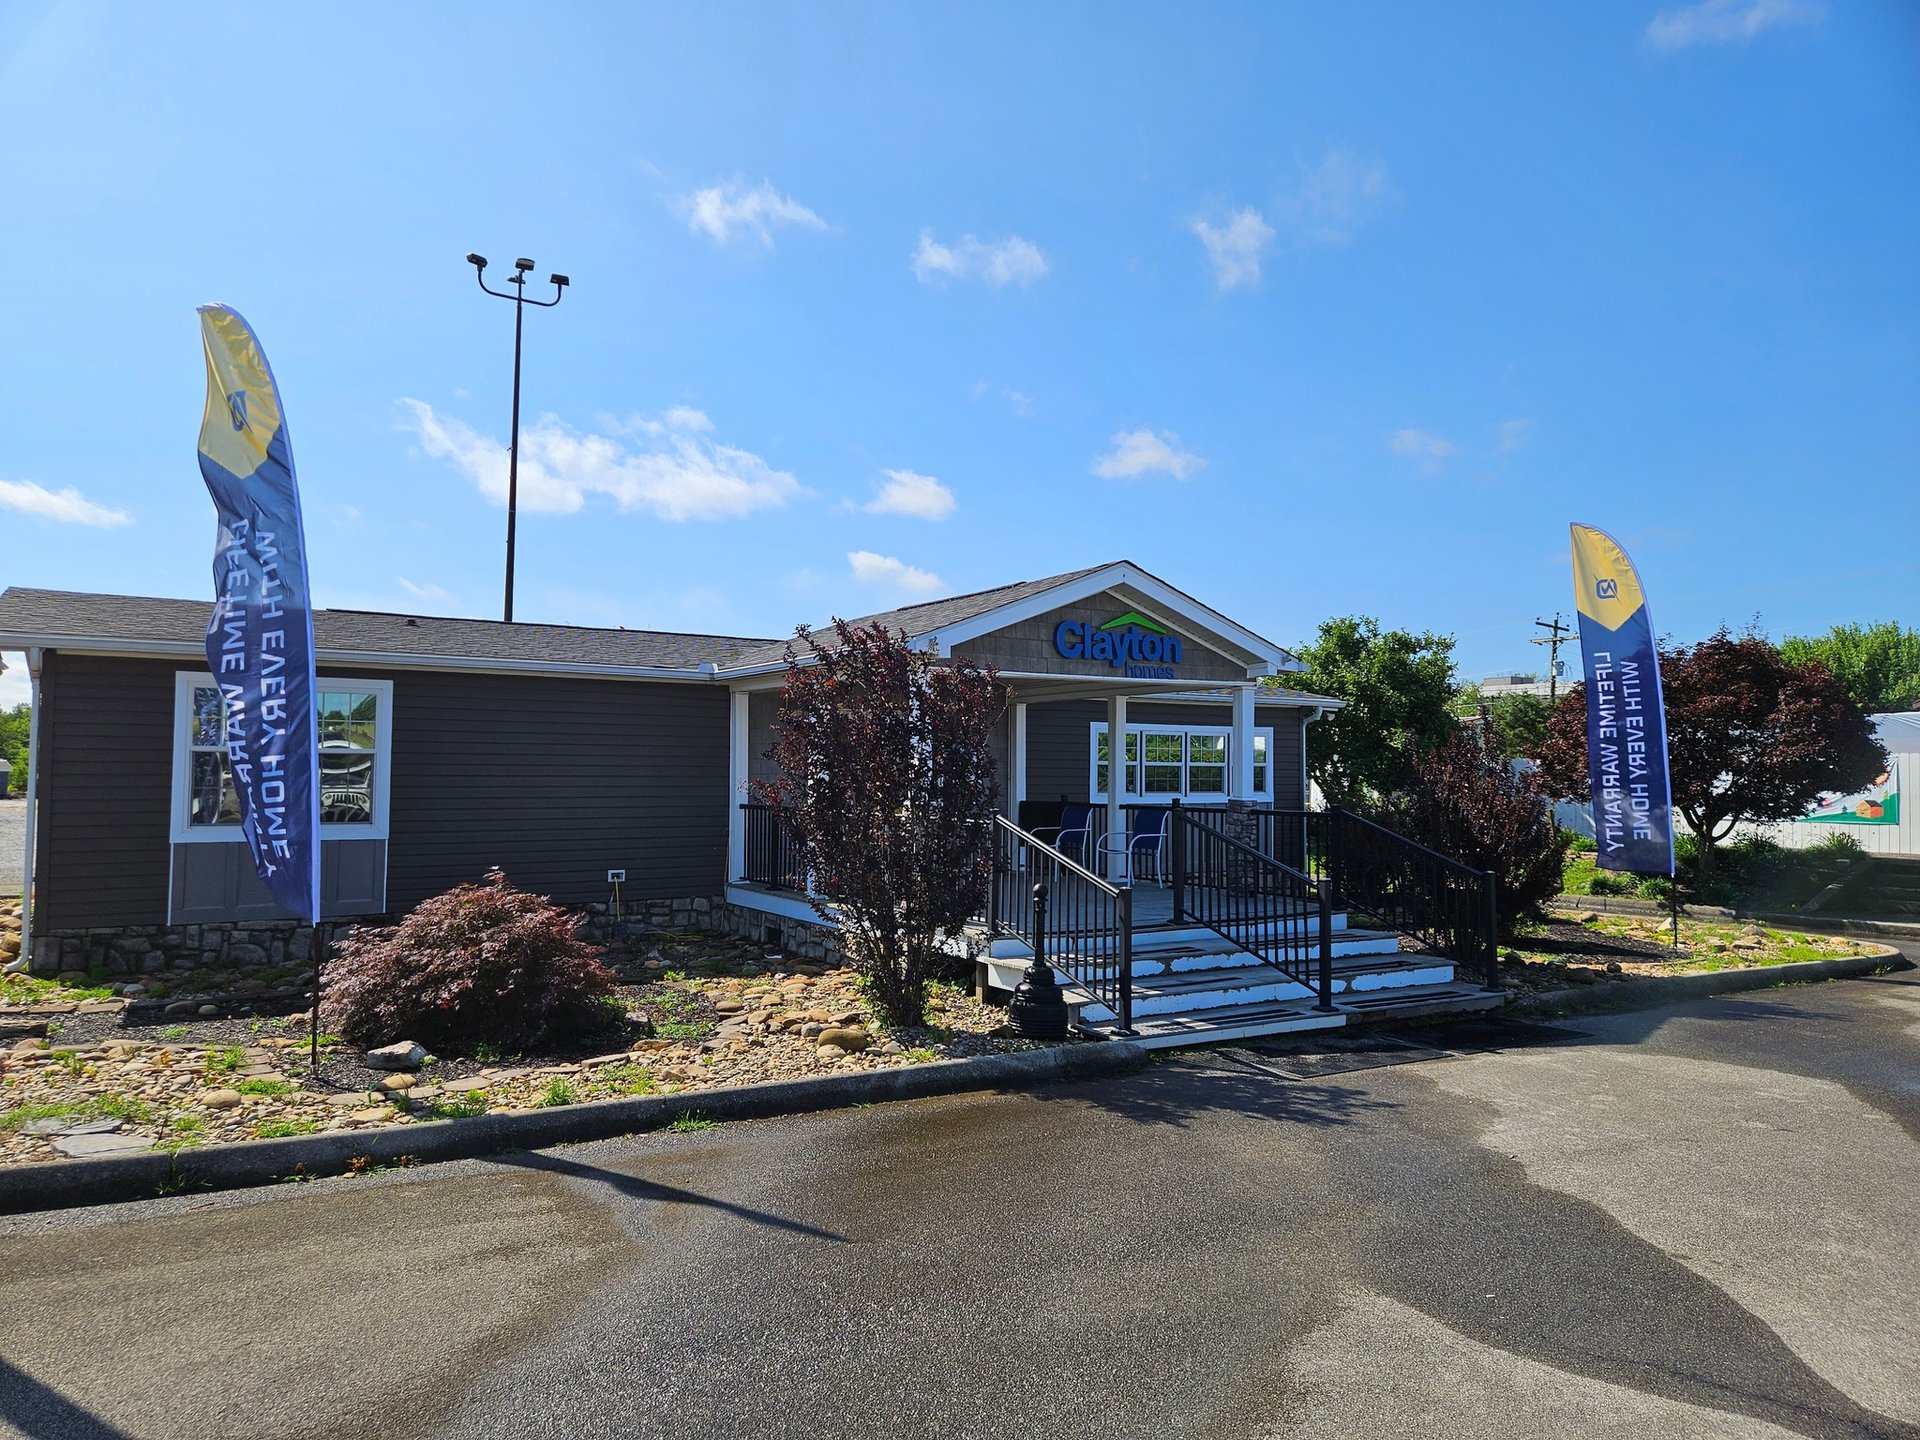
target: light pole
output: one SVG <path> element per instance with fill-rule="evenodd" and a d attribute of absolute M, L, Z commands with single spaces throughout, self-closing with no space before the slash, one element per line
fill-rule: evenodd
<path fill-rule="evenodd" d="M 514 357 L 504 600 L 504 620 L 511 623 L 513 616 L 517 503 L 517 460 L 519 433 L 521 357 L 524 306 L 529 303 L 546 309 L 557 305 L 570 281 L 566 275 L 553 274 L 548 278 L 555 288 L 554 298 L 546 301 L 528 299 L 524 293 L 527 273 L 533 270 L 535 261 L 521 257 L 515 261 L 515 273 L 507 283 L 514 288 L 510 291 L 494 290 L 485 283 L 484 276 L 487 260 L 479 254 L 469 253 L 465 259 L 475 267 L 477 282 L 485 293 L 516 303 Z"/>

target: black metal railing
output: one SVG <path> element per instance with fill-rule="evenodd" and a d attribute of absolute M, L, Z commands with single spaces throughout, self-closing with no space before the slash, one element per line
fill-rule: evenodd
<path fill-rule="evenodd" d="M 1316 994 L 1316 1010 L 1333 1011 L 1333 891 L 1330 883 L 1284 863 L 1226 831 L 1227 817 L 1223 811 L 1175 805 L 1169 806 L 1166 851 L 1175 920 L 1201 924 Z"/>
<path fill-rule="evenodd" d="M 1125 886 L 1115 886 L 1006 818 L 996 815 L 992 829 L 993 860 L 987 918 L 993 932 L 1024 940 L 1037 956 L 1084 987 L 1116 1016 L 1120 1033 L 1132 1032 L 1132 894 Z M 1036 905 L 1036 886 L 1044 886 L 1043 899 Z"/>
<path fill-rule="evenodd" d="M 1336 807 L 1320 811 L 1261 809 L 1249 812 L 1253 848 L 1282 864 L 1330 882 L 1338 908 L 1357 913 L 1383 927 L 1412 937 L 1462 967 L 1481 970 L 1486 988 L 1498 989 L 1497 876 L 1419 843 L 1351 810 Z"/>
<path fill-rule="evenodd" d="M 801 894 L 809 892 L 801 849 L 789 835 L 771 806 L 752 802 L 741 804 L 744 826 L 744 847 L 741 880 Z"/>

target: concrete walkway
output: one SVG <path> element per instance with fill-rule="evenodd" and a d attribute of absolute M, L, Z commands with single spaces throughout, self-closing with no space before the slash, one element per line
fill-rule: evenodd
<path fill-rule="evenodd" d="M 1021 1093 L 947 1098 L 218 1197 L 183 1197 L 0 1222 L 0 1433 L 37 1437 L 890 1437 L 1647 1437 L 1920 1436 L 1920 982 L 1911 972 L 1493 1034 L 1417 1032 L 1434 1046 L 1363 1056 L 1186 1054 L 1129 1077 Z"/>

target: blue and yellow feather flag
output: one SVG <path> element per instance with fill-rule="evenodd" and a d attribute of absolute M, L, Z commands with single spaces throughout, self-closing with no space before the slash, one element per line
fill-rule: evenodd
<path fill-rule="evenodd" d="M 1645 595 L 1638 573 L 1618 542 L 1605 532 L 1587 525 L 1571 525 L 1573 566 L 1585 678 L 1589 771 L 1598 863 L 1602 868 L 1646 874 L 1674 874 L 1674 859 L 1667 733 L 1656 646 Z"/>
<path fill-rule="evenodd" d="M 222 811 L 218 793 L 230 782 L 257 873 L 279 904 L 303 920 L 318 922 L 320 911 L 320 820 L 312 611 L 298 491 L 279 392 L 257 338 L 245 319 L 227 306 L 199 307 L 208 385 L 199 443 L 199 466 L 218 513 L 218 534 L 213 569 L 215 602 L 206 637 L 206 655 L 214 678 L 225 753 L 209 755 L 225 772 L 204 777 L 216 790 L 212 815 Z"/>

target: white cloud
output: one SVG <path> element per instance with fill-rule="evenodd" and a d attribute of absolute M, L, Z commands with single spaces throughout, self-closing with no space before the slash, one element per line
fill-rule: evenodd
<path fill-rule="evenodd" d="M 773 246 L 773 228 L 790 226 L 822 231 L 829 227 L 819 215 L 790 196 L 780 194 L 766 180 L 750 188 L 743 179 L 737 178 L 678 197 L 676 203 L 693 232 L 706 234 L 719 243 L 726 243 L 738 233 L 754 234 L 765 247 Z"/>
<path fill-rule="evenodd" d="M 134 517 L 126 511 L 102 505 L 87 499 L 76 489 L 67 486 L 55 492 L 33 481 L 9 481 L 0 479 L 0 507 L 58 522 L 105 528 L 131 525 Z"/>
<path fill-rule="evenodd" d="M 1520 449 L 1530 442 L 1534 421 L 1529 419 L 1503 421 L 1499 428 L 1499 435 L 1497 446 L 1499 452 L 1507 454 Z"/>
<path fill-rule="evenodd" d="M 1029 418 L 1033 413 L 1033 399 L 1015 389 L 1005 389 L 1002 393 L 1014 415 L 1021 418 Z"/>
<path fill-rule="evenodd" d="M 1220 291 L 1257 284 L 1261 276 L 1262 255 L 1272 247 L 1277 233 L 1255 208 L 1245 207 L 1229 216 L 1223 225 L 1217 226 L 1198 216 L 1189 222 L 1189 227 L 1205 247 Z"/>
<path fill-rule="evenodd" d="M 590 494 L 606 494 L 624 511 L 646 511 L 668 521 L 731 518 L 782 505 L 808 493 L 790 473 L 776 470 L 757 455 L 703 438 L 713 425 L 702 412 L 679 407 L 658 418 L 636 417 L 615 427 L 617 435 L 580 433 L 548 414 L 522 429 L 518 502 L 522 508 L 538 513 L 565 514 L 579 511 Z M 401 399 L 409 415 L 402 422 L 429 456 L 450 460 L 492 503 L 506 503 L 508 458 L 506 446 L 417 400 Z M 630 446 L 622 437 L 637 437 L 640 443 Z"/>
<path fill-rule="evenodd" d="M 938 592 L 944 586 L 939 577 L 927 571 L 908 565 L 896 558 L 867 551 L 851 551 L 846 555 L 855 578 L 864 583 L 891 587 L 915 594 L 930 594 Z"/>
<path fill-rule="evenodd" d="M 31 679 L 24 662 L 24 655 L 11 654 L 5 658 L 6 668 L 0 675 L 0 710 L 11 710 L 17 706 L 31 703 Z M 21 774 L 13 776 L 13 785 L 24 789 L 25 776 Z"/>
<path fill-rule="evenodd" d="M 1360 225 L 1380 211 L 1391 197 L 1385 165 L 1379 160 L 1342 147 L 1329 148 L 1315 164 L 1302 166 L 1297 187 L 1277 200 L 1271 214 L 1279 227 L 1303 243 L 1331 246 L 1344 245 Z"/>
<path fill-rule="evenodd" d="M 1424 470 L 1436 470 L 1443 461 L 1457 452 L 1457 446 L 1447 439 L 1411 428 L 1403 428 L 1393 433 L 1387 440 L 1388 448 L 1395 453 L 1418 461 Z"/>
<path fill-rule="evenodd" d="M 419 598 L 433 600 L 449 600 L 453 598 L 450 592 L 443 587 L 432 583 L 416 583 L 405 577 L 396 577 L 398 583 L 405 591 Z"/>
<path fill-rule="evenodd" d="M 914 273 L 924 284 L 953 280 L 979 279 L 997 288 L 1013 282 L 1024 286 L 1048 273 L 1048 261 L 1037 246 L 1016 234 L 998 242 L 984 242 L 969 233 L 952 246 L 937 243 L 930 230 L 923 230 L 911 261 Z"/>
<path fill-rule="evenodd" d="M 1768 29 L 1784 26 L 1818 23 L 1824 16 L 1824 7 L 1812 0 L 1704 0 L 1697 4 L 1659 13 L 1646 28 L 1645 41 L 1655 49 L 1671 51 L 1697 44 L 1746 44 Z"/>
<path fill-rule="evenodd" d="M 888 479 L 879 488 L 873 500 L 856 508 L 875 514 L 896 514 L 937 521 L 945 518 L 955 510 L 957 503 L 951 489 L 936 478 L 905 469 L 892 469 L 884 472 Z"/>
<path fill-rule="evenodd" d="M 1184 482 L 1207 464 L 1203 458 L 1182 448 L 1177 435 L 1170 431 L 1155 431 L 1145 427 L 1116 433 L 1109 452 L 1094 459 L 1091 472 L 1102 478 L 1125 480 L 1162 472 Z"/>

